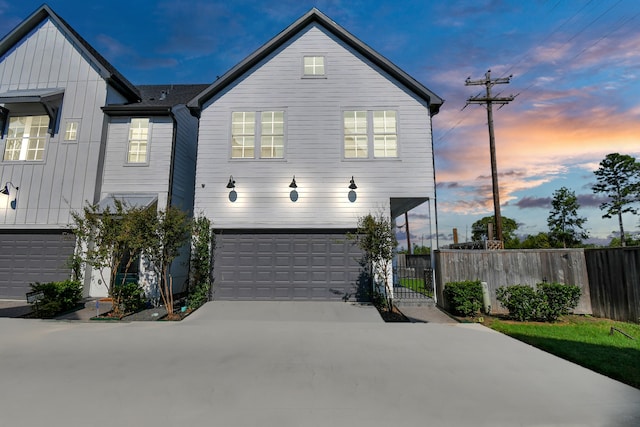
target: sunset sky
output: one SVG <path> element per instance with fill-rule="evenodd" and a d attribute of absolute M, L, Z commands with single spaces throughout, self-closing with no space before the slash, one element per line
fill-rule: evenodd
<path fill-rule="evenodd" d="M 464 242 L 475 220 L 493 213 L 486 109 L 476 104 L 463 109 L 468 98 L 481 93 L 482 86 L 464 86 L 465 78 L 480 79 L 491 68 L 493 77 L 513 76 L 510 84 L 494 86 L 503 96 L 518 95 L 513 102 L 494 113 L 502 214 L 520 223 L 518 234 L 525 235 L 546 231 L 552 193 L 564 185 L 576 193 L 582 206 L 580 214 L 589 218 L 586 227 L 595 243 L 606 243 L 617 230 L 616 219 L 602 219 L 598 207 L 602 200 L 592 193 L 593 172 L 607 153 L 615 152 L 640 157 L 640 0 L 568 0 L 366 1 L 362 0 L 278 1 L 131 1 L 87 2 L 51 0 L 48 4 L 134 84 L 183 83 L 210 83 L 314 6 L 446 100 L 433 125 L 436 159 L 437 198 L 440 245 L 449 244 L 454 226 Z M 5 34 L 41 5 L 41 1 L 0 1 L 0 33 Z M 428 241 L 426 209 L 415 209 L 409 219 L 414 242 Z M 624 216 L 626 231 L 639 232 L 640 216 Z"/>

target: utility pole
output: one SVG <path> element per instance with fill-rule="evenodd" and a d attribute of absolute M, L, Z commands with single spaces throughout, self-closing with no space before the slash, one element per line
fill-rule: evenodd
<path fill-rule="evenodd" d="M 494 132 L 493 121 L 493 113 L 492 108 L 493 104 L 499 104 L 501 107 L 514 100 L 515 96 L 503 97 L 496 97 L 492 96 L 491 89 L 496 84 L 509 84 L 512 76 L 492 79 L 491 76 L 491 70 L 488 70 L 484 79 L 476 80 L 471 80 L 469 76 L 465 82 L 465 86 L 477 85 L 481 85 L 485 86 L 486 92 L 485 96 L 478 95 L 474 97 L 470 97 L 467 101 L 465 108 L 470 104 L 486 104 L 488 120 L 491 166 L 493 194 L 494 212 L 494 216 L 496 223 L 496 228 L 497 240 L 503 242 L 502 219 L 500 209 L 499 191 Z"/>

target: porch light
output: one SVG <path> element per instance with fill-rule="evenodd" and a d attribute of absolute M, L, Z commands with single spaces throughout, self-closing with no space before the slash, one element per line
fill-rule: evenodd
<path fill-rule="evenodd" d="M 17 205 L 17 191 L 20 189 L 11 182 L 7 182 L 4 187 L 0 190 L 0 194 L 3 194 L 9 196 L 10 201 L 10 205 L 13 210 L 15 210 Z"/>
<path fill-rule="evenodd" d="M 350 183 L 348 187 L 350 190 L 348 194 L 348 200 L 352 203 L 356 201 L 357 197 L 356 191 L 354 191 L 358 188 L 354 180 L 354 177 L 352 176 Z"/>
<path fill-rule="evenodd" d="M 228 183 L 225 187 L 231 190 L 228 197 L 231 202 L 235 202 L 237 199 L 237 193 L 235 190 L 235 183 L 236 181 L 234 180 L 232 175 L 231 174 Z"/>
<path fill-rule="evenodd" d="M 289 186 L 292 190 L 290 193 L 290 199 L 292 202 L 296 202 L 298 199 L 298 193 L 296 189 L 298 187 L 295 179 L 295 175 L 294 174 L 292 181 Z"/>

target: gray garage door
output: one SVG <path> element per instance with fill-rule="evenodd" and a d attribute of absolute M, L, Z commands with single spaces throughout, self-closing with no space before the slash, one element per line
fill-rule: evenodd
<path fill-rule="evenodd" d="M 368 300 L 367 279 L 364 275 L 360 264 L 361 252 L 357 246 L 346 239 L 345 232 L 255 233 L 230 233 L 225 232 L 217 234 L 214 274 L 214 298 L 225 300 Z"/>
<path fill-rule="evenodd" d="M 25 299 L 25 293 L 30 291 L 30 283 L 63 280 L 69 278 L 69 270 L 66 266 L 67 261 L 74 251 L 75 241 L 74 236 L 60 231 L 48 232 L 39 232 L 26 232 L 14 233 L 0 232 L 0 298 L 15 299 Z"/>

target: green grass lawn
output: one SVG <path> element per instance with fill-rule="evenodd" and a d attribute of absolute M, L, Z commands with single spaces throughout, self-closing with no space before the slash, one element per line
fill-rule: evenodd
<path fill-rule="evenodd" d="M 564 317 L 561 321 L 554 323 L 520 322 L 506 321 L 495 319 L 487 324 L 491 328 L 553 354 L 607 376 L 640 389 L 640 325 L 636 324 L 573 315 Z M 630 339 L 616 331 L 610 336 L 611 327 L 619 329 L 636 339 Z"/>
<path fill-rule="evenodd" d="M 415 278 L 400 278 L 399 283 L 401 286 L 411 290 L 418 293 L 432 297 L 433 295 L 433 289 L 429 288 L 429 289 L 425 288 L 425 283 L 423 279 Z"/>

